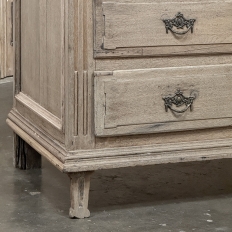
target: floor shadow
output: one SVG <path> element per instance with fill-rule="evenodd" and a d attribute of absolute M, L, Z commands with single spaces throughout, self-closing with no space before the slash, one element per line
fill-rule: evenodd
<path fill-rule="evenodd" d="M 212 197 L 214 198 L 220 195 L 232 194 L 232 160 L 228 159 L 218 160 L 199 162 L 168 164 L 140 167 L 126 168 L 110 170 L 104 170 L 96 172 L 92 178 L 89 204 L 91 211 L 98 211 L 105 207 L 114 206 L 124 206 L 134 204 L 138 204 L 142 205 L 147 203 L 160 204 L 165 201 L 181 201 Z"/>
<path fill-rule="evenodd" d="M 232 194 L 232 160 L 228 159 L 210 161 L 155 165 L 151 166 L 122 168 L 116 169 L 95 171 L 91 179 L 89 206 L 91 212 L 100 211 L 107 209 L 131 207 L 131 205 L 142 206 L 153 204 L 162 204 L 168 201 L 174 202 L 199 200 L 199 198 L 215 198 L 221 195 L 228 195 Z M 68 213 L 69 205 L 69 180 L 67 176 L 59 172 L 58 170 L 45 160 L 43 174 L 43 184 L 42 188 L 49 201 L 53 206 L 62 210 L 64 214 Z"/>

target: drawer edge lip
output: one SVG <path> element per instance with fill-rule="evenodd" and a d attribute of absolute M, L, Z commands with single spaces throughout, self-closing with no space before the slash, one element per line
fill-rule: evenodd
<path fill-rule="evenodd" d="M 163 144 L 149 146 L 133 147 L 110 148 L 106 149 L 101 149 L 85 151 L 76 151 L 72 152 L 72 156 L 67 157 L 64 167 L 65 172 L 71 172 L 93 170 L 108 169 L 115 168 L 139 166 L 173 163 L 199 161 L 227 158 L 232 158 L 232 138 L 228 139 L 210 140 L 200 142 L 192 142 L 191 144 L 187 143 Z"/>
<path fill-rule="evenodd" d="M 125 69 L 105 70 L 97 70 L 93 72 L 95 79 L 100 77 L 102 76 L 106 77 L 109 76 L 113 76 L 114 74 L 124 72 L 122 73 L 135 72 L 139 72 L 137 71 L 143 72 L 159 70 L 171 70 L 190 69 L 194 69 L 207 68 L 211 68 L 213 67 L 218 68 L 222 67 L 224 68 L 228 67 L 232 67 L 232 63 L 226 63 L 224 64 L 213 64 L 195 65 L 177 66 L 158 67 L 147 68 L 143 68 Z"/>
<path fill-rule="evenodd" d="M 231 42 L 230 44 L 224 43 L 226 44 L 216 44 L 196 45 L 168 46 L 140 47 L 134 47 L 110 49 L 95 48 L 94 53 L 94 58 L 97 59 L 122 58 L 128 58 L 149 57 L 153 57 L 186 56 L 206 55 L 231 54 L 232 52 L 232 46 Z"/>
<path fill-rule="evenodd" d="M 229 117 L 225 118 L 213 118 L 201 119 L 185 121 L 173 121 L 168 123 L 169 125 L 166 125 L 165 126 L 165 122 L 156 122 L 149 124 L 126 125 L 115 127 L 120 131 L 116 132 L 118 131 L 111 132 L 112 128 L 104 128 L 104 130 L 98 127 L 95 128 L 95 136 L 101 138 L 105 138 L 118 136 L 133 135 L 141 135 L 163 133 L 175 132 L 192 131 L 196 130 L 201 130 L 217 128 L 222 128 L 231 127 L 232 125 L 232 117 Z M 213 121 L 219 123 L 216 125 L 212 125 Z M 146 129 L 146 130 L 142 128 L 148 128 L 150 125 L 151 129 L 150 130 Z M 206 122 L 206 125 L 202 126 L 202 122 Z M 170 130 L 169 126 L 170 124 L 173 128 Z M 160 125 L 163 125 L 163 128 L 160 128 Z M 182 127 L 178 126 L 182 124 Z M 191 126 L 188 124 L 191 123 Z M 156 130 L 156 126 L 157 124 L 157 128 Z M 128 132 L 123 132 L 126 131 Z"/>

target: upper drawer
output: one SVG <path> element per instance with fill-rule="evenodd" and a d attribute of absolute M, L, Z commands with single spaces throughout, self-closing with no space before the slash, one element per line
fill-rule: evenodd
<path fill-rule="evenodd" d="M 228 126 L 232 126 L 232 65 L 218 65 L 214 66 L 207 66 L 151 69 L 105 72 L 95 72 L 95 131 L 97 136 L 106 136 L 139 134 L 178 131 L 199 129 Z"/>
<path fill-rule="evenodd" d="M 154 2 L 146 3 L 132 3 L 111 1 L 113 2 L 102 2 L 101 10 L 97 9 L 96 38 L 96 50 L 95 55 L 96 57 L 104 55 L 107 56 L 123 55 L 127 56 L 133 55 L 145 55 L 180 54 L 224 52 L 231 52 L 231 46 L 227 46 L 232 42 L 232 23 L 232 1 L 182 2 L 168 2 L 158 3 Z M 171 20 L 165 26 L 164 20 Z M 109 50 L 119 50 L 119 52 L 112 52 Z M 170 48 L 170 46 L 175 46 L 175 48 Z M 163 49 L 157 48 L 158 47 L 163 47 Z M 187 32 L 186 34 L 179 34 Z"/>

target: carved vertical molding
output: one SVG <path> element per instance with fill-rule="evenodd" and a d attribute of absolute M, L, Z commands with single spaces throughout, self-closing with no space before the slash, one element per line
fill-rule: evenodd
<path fill-rule="evenodd" d="M 88 96 L 88 72 L 86 71 L 84 71 L 83 76 L 83 134 L 85 137 L 88 133 L 88 99 L 89 101 Z"/>
<path fill-rule="evenodd" d="M 75 55 L 77 56 L 77 61 L 78 79 L 78 83 L 77 90 L 78 88 L 77 101 L 77 108 L 76 112 L 78 116 L 77 115 L 78 138 L 76 139 L 80 140 L 80 139 L 83 135 L 83 127 L 84 115 L 83 111 L 84 107 L 83 108 L 84 94 L 84 87 L 83 89 L 84 81 L 83 75 L 84 69 L 84 60 L 83 56 L 84 50 L 84 19 L 83 21 L 84 15 L 84 1 L 82 0 L 78 0 L 77 3 L 77 24 L 76 28 L 77 32 L 77 44 L 74 44 L 77 46 Z"/>
<path fill-rule="evenodd" d="M 74 136 L 86 136 L 88 133 L 88 116 L 89 98 L 88 99 L 89 94 L 88 91 L 89 87 L 88 72 L 84 70 L 81 76 L 80 75 L 76 70 L 74 74 L 75 78 L 74 82 L 75 88 L 74 100 L 75 108 L 75 123 Z"/>
<path fill-rule="evenodd" d="M 75 18 L 74 27 L 74 32 L 75 36 L 74 41 L 74 49 L 75 53 L 74 57 L 75 63 L 75 82 L 74 80 L 75 89 L 74 99 L 75 104 L 74 115 L 75 120 L 74 125 L 75 129 L 74 130 L 73 149 L 91 149 L 94 145 L 94 137 L 92 128 L 93 118 L 92 113 L 93 115 L 93 81 L 92 74 L 94 70 L 93 47 L 93 9 L 93 4 L 92 0 L 78 0 L 74 2 L 74 20 Z"/>
<path fill-rule="evenodd" d="M 79 137 L 83 136 L 87 136 L 89 132 L 89 105 L 89 85 L 90 85 L 89 81 L 88 72 L 86 71 L 82 71 L 84 72 L 80 73 L 76 71 L 74 75 L 75 75 L 75 82 L 74 80 L 75 86 L 75 126 L 74 135 Z"/>
<path fill-rule="evenodd" d="M 79 88 L 78 90 L 79 84 L 79 76 L 77 71 L 75 71 L 74 74 L 74 116 L 75 114 L 74 119 L 74 136 L 77 136 L 78 134 L 79 129 L 78 126 L 78 117 L 79 115 L 78 102 Z"/>

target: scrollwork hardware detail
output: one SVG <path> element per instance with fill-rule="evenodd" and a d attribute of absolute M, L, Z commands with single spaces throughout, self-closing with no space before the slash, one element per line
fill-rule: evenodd
<path fill-rule="evenodd" d="M 191 112 L 192 110 L 192 106 L 193 102 L 195 99 L 196 98 L 191 96 L 189 97 L 185 97 L 181 91 L 179 90 L 178 89 L 174 96 L 163 97 L 165 108 L 165 109 L 167 113 L 169 108 L 172 112 L 180 113 L 184 113 L 189 107 Z M 172 109 L 172 105 L 176 105 L 174 106 L 179 107 L 185 105 L 186 107 L 182 110 L 177 110 L 173 108 Z"/>
<path fill-rule="evenodd" d="M 190 29 L 192 34 L 193 33 L 193 29 L 196 19 L 191 19 L 187 20 L 183 15 L 182 13 L 178 12 L 175 18 L 171 19 L 164 19 L 163 21 L 165 25 L 167 35 L 169 30 L 174 33 L 177 34 L 181 35 L 186 34 Z M 173 27 L 177 28 L 178 30 L 182 29 L 184 30 L 179 31 L 173 30 Z M 183 29 L 186 27 L 186 30 Z"/>

